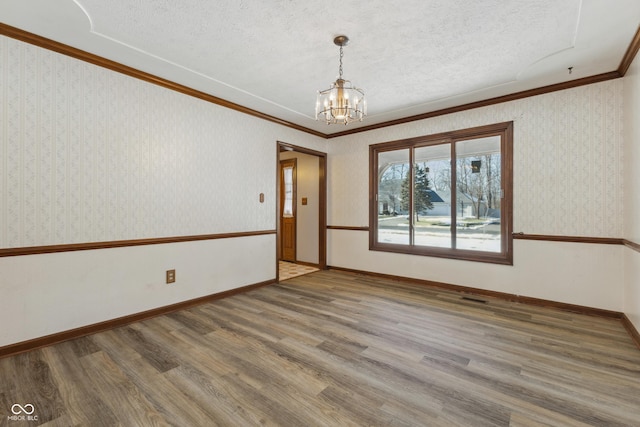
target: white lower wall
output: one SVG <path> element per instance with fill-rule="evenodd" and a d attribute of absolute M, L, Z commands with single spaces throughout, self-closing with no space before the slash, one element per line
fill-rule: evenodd
<path fill-rule="evenodd" d="M 624 307 L 624 312 L 634 326 L 637 331 L 640 331 L 640 253 L 629 248 L 626 248 L 624 256 L 625 268 L 625 284 Z"/>
<path fill-rule="evenodd" d="M 246 237 L 59 253 L 0 258 L 0 276 L 2 280 L 2 306 L 0 310 L 0 347 L 11 344 L 148 310 L 240 287 L 275 279 L 275 234 Z M 176 283 L 165 284 L 165 272 L 170 269 L 176 269 Z"/>
<path fill-rule="evenodd" d="M 623 246 L 580 243 L 514 240 L 514 265 L 510 266 L 374 251 L 368 251 L 368 232 L 345 230 L 328 230 L 328 264 L 332 266 L 439 282 L 536 298 L 614 311 L 622 311 L 624 294 L 621 285 L 623 279 Z"/>

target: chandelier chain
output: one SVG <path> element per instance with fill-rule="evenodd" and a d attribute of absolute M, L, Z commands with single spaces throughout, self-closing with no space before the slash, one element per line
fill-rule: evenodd
<path fill-rule="evenodd" d="M 340 46 L 340 50 L 339 67 L 339 78 L 342 79 L 343 71 L 343 46 Z"/>

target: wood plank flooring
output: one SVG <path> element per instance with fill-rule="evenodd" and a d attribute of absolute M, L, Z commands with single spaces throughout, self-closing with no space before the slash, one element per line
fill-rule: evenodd
<path fill-rule="evenodd" d="M 335 271 L 321 271 L 186 310 L 0 360 L 0 425 L 95 426 L 257 426 L 640 426 L 640 353 L 619 321 L 483 298 L 486 303 L 464 299 L 463 295 L 412 284 Z M 31 421 L 19 421 L 26 416 L 38 418 Z"/>

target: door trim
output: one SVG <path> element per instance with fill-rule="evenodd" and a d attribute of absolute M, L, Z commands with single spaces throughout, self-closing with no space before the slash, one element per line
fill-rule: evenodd
<path fill-rule="evenodd" d="M 276 267 L 276 281 L 279 281 L 278 261 L 281 257 L 280 250 L 280 243 L 281 233 L 279 217 L 280 213 L 280 186 L 279 182 L 280 176 L 280 153 L 283 151 L 292 151 L 319 157 L 319 222 L 318 226 L 319 240 L 319 259 L 318 265 L 321 270 L 327 269 L 327 233 L 326 229 L 327 225 L 327 153 L 322 152 L 307 148 L 298 146 L 277 140 L 276 159 L 276 227 L 276 257 L 275 261 Z"/>

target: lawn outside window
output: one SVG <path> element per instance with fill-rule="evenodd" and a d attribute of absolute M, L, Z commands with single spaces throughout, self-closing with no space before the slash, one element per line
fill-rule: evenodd
<path fill-rule="evenodd" d="M 505 264 L 512 265 L 512 215 L 513 121 L 497 124 L 390 142 L 370 145 L 370 249 L 374 250 Z"/>

